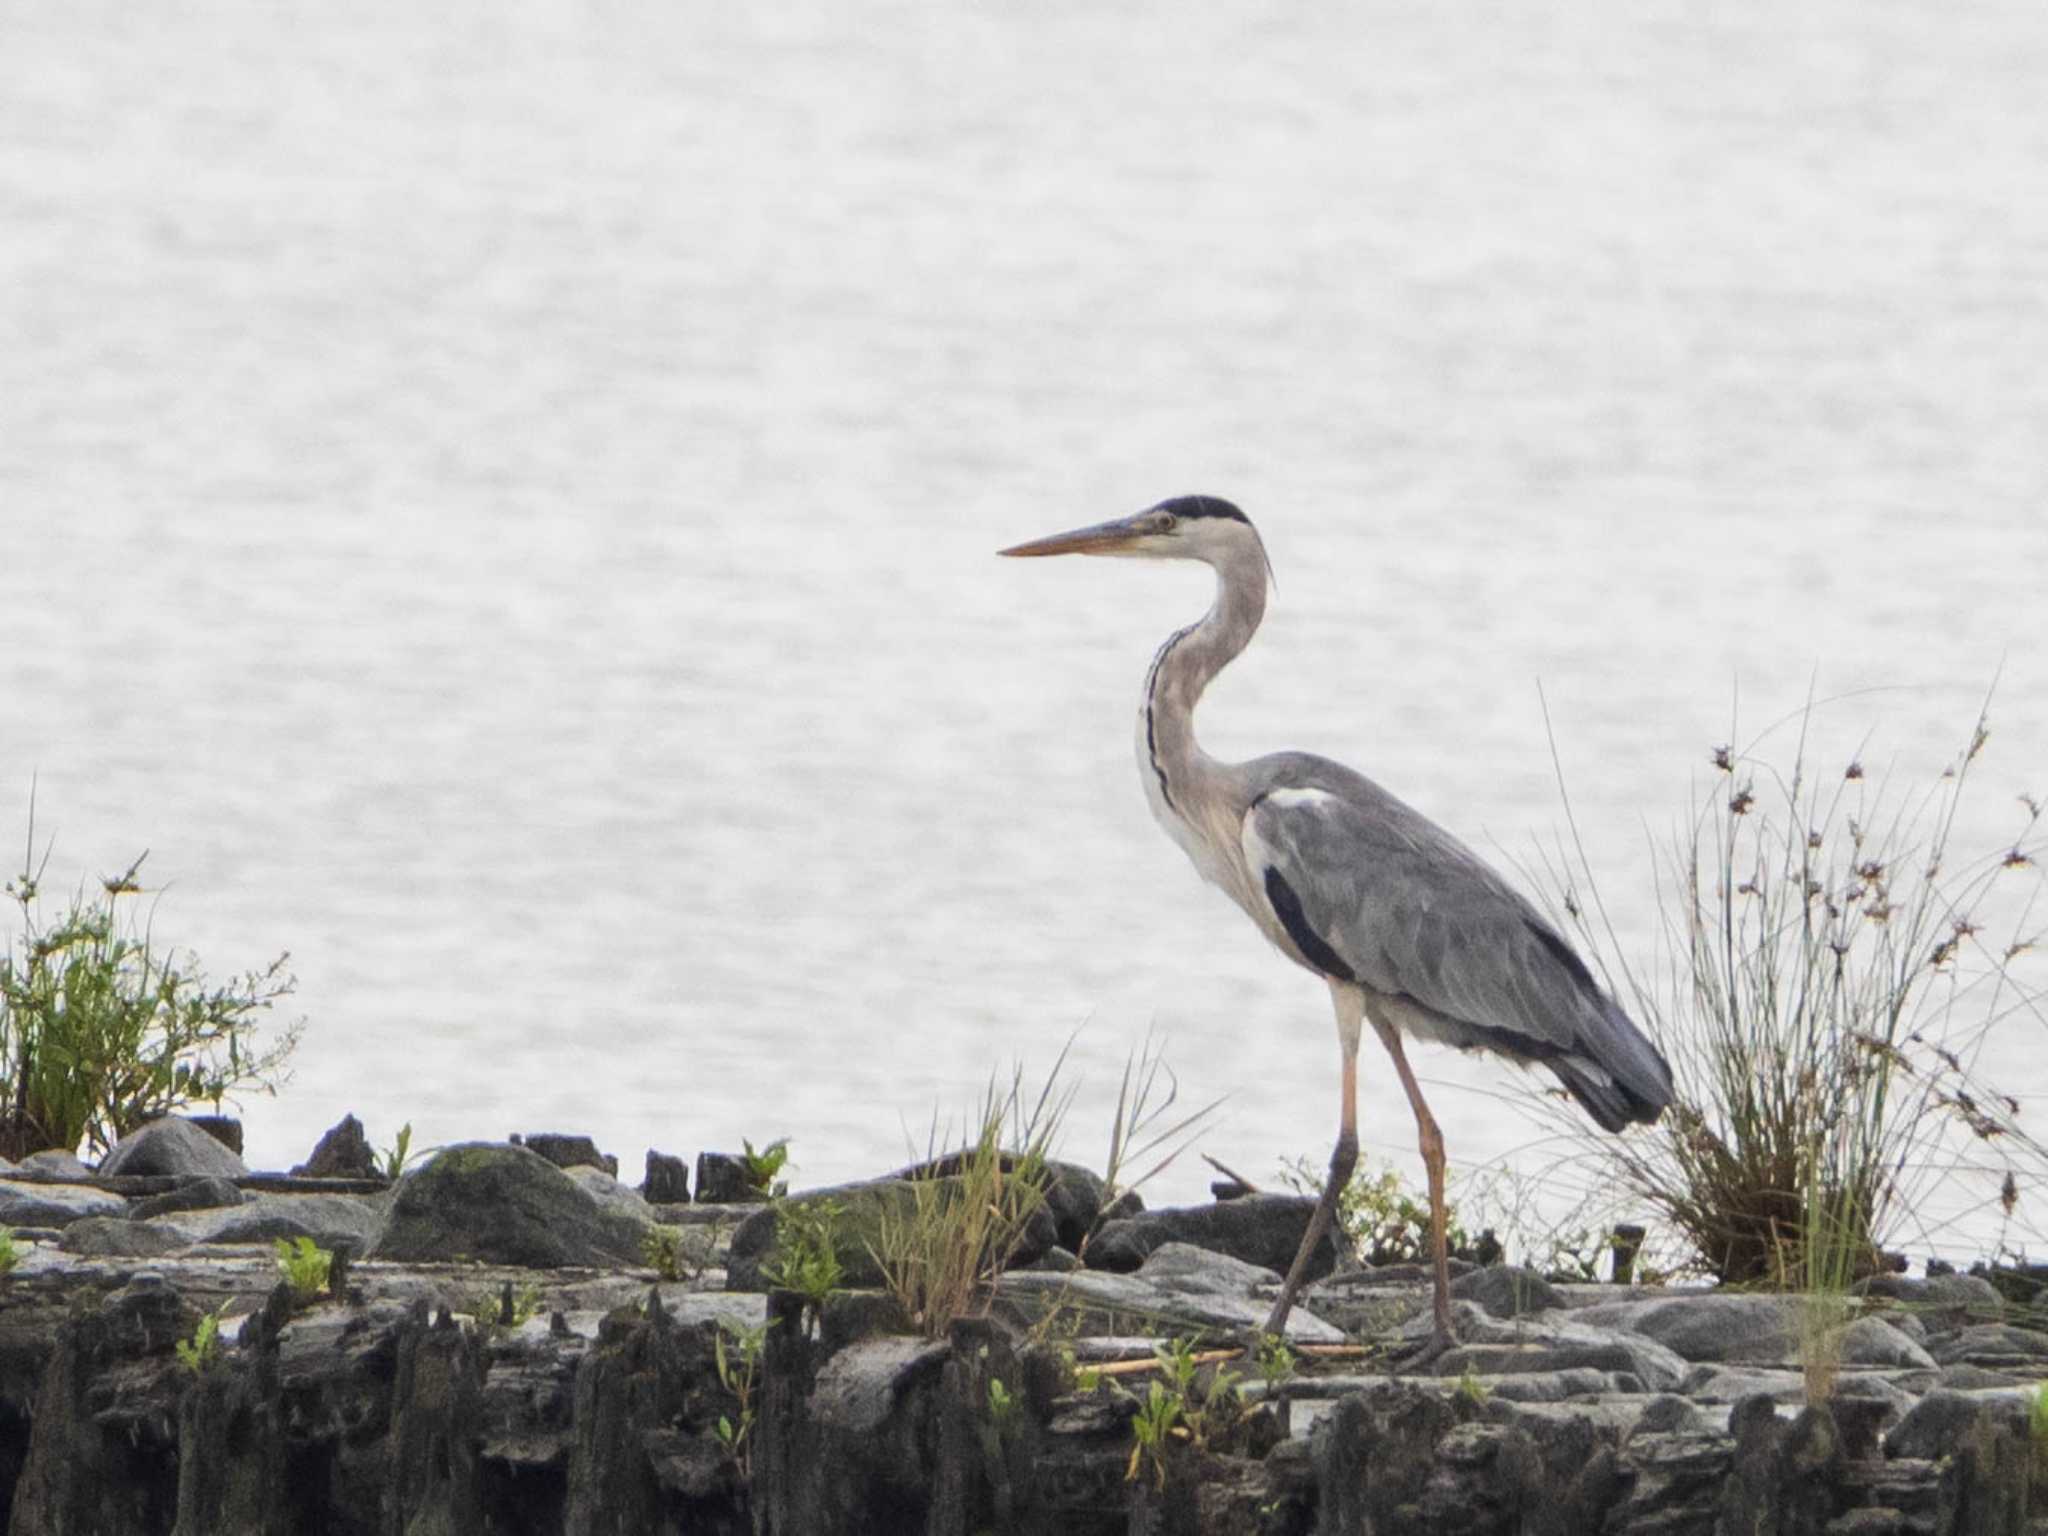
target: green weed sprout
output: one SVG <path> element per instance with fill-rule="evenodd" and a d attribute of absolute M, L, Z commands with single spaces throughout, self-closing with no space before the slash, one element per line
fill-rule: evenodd
<path fill-rule="evenodd" d="M 837 1287 L 844 1273 L 837 1254 L 835 1224 L 841 1210 L 838 1202 L 831 1199 L 782 1206 L 777 1213 L 777 1256 L 763 1267 L 763 1273 L 776 1287 L 799 1293 L 815 1311 Z"/>
<path fill-rule="evenodd" d="M 176 1356 L 182 1365 L 195 1374 L 202 1373 L 216 1363 L 221 1353 L 219 1336 L 221 1324 L 229 1303 L 223 1302 L 219 1307 L 201 1316 L 191 1340 L 178 1340 L 175 1345 Z"/>
<path fill-rule="evenodd" d="M 787 1183 L 777 1182 L 777 1176 L 787 1164 L 789 1138 L 783 1137 L 770 1142 L 757 1152 L 750 1140 L 742 1137 L 743 1151 L 740 1159 L 743 1179 L 749 1188 L 765 1196 L 778 1199 L 787 1194 Z"/>
<path fill-rule="evenodd" d="M 295 1299 L 305 1301 L 315 1299 L 327 1286 L 332 1258 L 332 1253 L 318 1246 L 312 1238 L 303 1235 L 293 1239 L 278 1238 L 274 1245 L 277 1264 Z"/>
<path fill-rule="evenodd" d="M 757 1418 L 753 1398 L 770 1322 L 752 1326 L 743 1325 L 730 1318 L 720 1316 L 714 1341 L 715 1363 L 720 1384 L 735 1398 L 735 1415 L 720 1414 L 715 1427 L 720 1442 L 731 1456 L 743 1478 L 750 1476 L 750 1438 Z"/>

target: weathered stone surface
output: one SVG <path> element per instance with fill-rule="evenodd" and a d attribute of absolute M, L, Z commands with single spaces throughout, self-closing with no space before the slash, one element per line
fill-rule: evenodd
<path fill-rule="evenodd" d="M 1922 1278 L 1891 1274 L 1872 1276 L 1857 1287 L 1863 1295 L 1902 1302 L 1930 1331 L 1954 1330 L 1978 1322 L 1997 1322 L 2003 1317 L 2005 1304 L 1996 1287 L 1981 1276 L 1951 1273 Z"/>
<path fill-rule="evenodd" d="M 1263 1193 L 1212 1205 L 1147 1210 L 1129 1217 L 1103 1222 L 1082 1256 L 1091 1268 L 1125 1272 L 1136 1269 L 1153 1250 L 1169 1242 L 1184 1242 L 1284 1273 L 1297 1252 L 1315 1204 L 1311 1198 Z M 1334 1248 L 1314 1254 L 1308 1274 L 1313 1279 L 1329 1273 L 1334 1263 Z"/>
<path fill-rule="evenodd" d="M 1973 1364 L 1987 1369 L 2031 1371 L 2038 1374 L 2048 1362 L 2048 1335 L 2003 1324 L 1979 1324 L 1951 1332 L 1931 1334 L 1927 1342 L 1927 1353 L 1940 1365 Z"/>
<path fill-rule="evenodd" d="M 1188 1295 L 1205 1294 L 1250 1298 L 1260 1287 L 1277 1287 L 1283 1278 L 1272 1270 L 1186 1243 L 1168 1243 L 1152 1251 L 1136 1272 L 1139 1278 L 1165 1289 Z"/>
<path fill-rule="evenodd" d="M 0 1180 L 0 1225 L 12 1227 L 62 1227 L 87 1216 L 124 1216 L 127 1211 L 127 1202 L 119 1196 L 83 1185 L 28 1183 Z"/>
<path fill-rule="evenodd" d="M 772 1284 L 768 1273 L 777 1263 L 779 1226 L 787 1215 L 831 1210 L 836 1255 L 842 1268 L 842 1287 L 878 1287 L 885 1280 L 876 1254 L 884 1249 L 884 1223 L 911 1221 L 920 1199 L 950 1199 L 959 1186 L 957 1178 L 938 1178 L 917 1184 L 907 1180 L 881 1180 L 804 1191 L 750 1214 L 734 1232 L 727 1262 L 727 1284 L 730 1289 L 765 1289 Z M 1041 1207 L 1032 1214 L 1007 1262 L 1025 1265 L 1052 1246 L 1055 1230 L 1049 1213 Z"/>
<path fill-rule="evenodd" d="M 1453 1302 L 1455 1332 L 1461 1342 L 1438 1359 L 1432 1368 L 1437 1375 L 1458 1376 L 1469 1370 L 1478 1374 L 1518 1374 L 1588 1368 L 1632 1379 L 1638 1391 L 1660 1392 L 1679 1389 L 1688 1371 L 1683 1359 L 1656 1341 L 1627 1332 L 1584 1324 L 1585 1312 L 1553 1313 L 1512 1320 L 1494 1318 L 1472 1302 Z M 1404 1326 L 1403 1335 L 1417 1340 L 1428 1337 L 1433 1321 L 1423 1313 Z"/>
<path fill-rule="evenodd" d="M 83 1256 L 148 1258 L 168 1254 L 190 1246 L 186 1238 L 174 1230 L 122 1217 L 95 1216 L 82 1218 L 65 1226 L 60 1243 L 63 1251 Z"/>
<path fill-rule="evenodd" d="M 649 1148 L 645 1160 L 645 1176 L 639 1192 L 651 1204 L 688 1204 L 690 1199 L 687 1165 L 683 1159 Z"/>
<path fill-rule="evenodd" d="M 1845 1366 L 1878 1367 L 1901 1369 L 1935 1369 L 1936 1363 L 1928 1352 L 1885 1319 L 1874 1315 L 1865 1315 L 1850 1322 L 1842 1331 L 1840 1343 L 1840 1359 Z"/>
<path fill-rule="evenodd" d="M 1512 1318 L 1565 1305 L 1564 1298 L 1552 1284 L 1534 1271 L 1520 1266 L 1496 1264 L 1457 1277 L 1451 1288 L 1454 1297 L 1475 1302 L 1496 1318 Z"/>
<path fill-rule="evenodd" d="M 605 1209 L 643 1223 L 652 1222 L 655 1218 L 652 1208 L 639 1192 L 622 1184 L 603 1168 L 587 1164 L 576 1164 L 563 1169 L 569 1178 L 588 1193 Z"/>
<path fill-rule="evenodd" d="M 616 1178 L 618 1170 L 617 1157 L 599 1151 L 592 1138 L 586 1135 L 554 1133 L 531 1133 L 509 1137 L 511 1144 L 524 1146 L 564 1170 L 584 1166 L 598 1169 Z"/>
<path fill-rule="evenodd" d="M 227 1352 L 192 1376 L 177 1404 L 178 1463 L 175 1536 L 214 1536 L 218 1533 L 246 1533 L 250 1536 L 282 1536 L 291 1529 L 288 1521 L 286 1424 L 278 1365 L 277 1333 L 291 1307 L 289 1287 L 280 1287 L 242 1331 L 243 1348 Z"/>
<path fill-rule="evenodd" d="M 1943 1389 L 1924 1395 L 1885 1437 L 1885 1452 L 1888 1457 L 1934 1460 L 1948 1453 L 1985 1417 L 2016 1432 L 2026 1431 L 2028 1403 L 2023 1392 L 1968 1393 Z"/>
<path fill-rule="evenodd" d="M 1013 1316 L 1034 1319 L 1053 1309 L 1082 1334 L 1149 1332 L 1162 1335 L 1190 1331 L 1236 1332 L 1261 1327 L 1271 1307 L 1262 1299 L 1240 1299 L 1211 1292 L 1182 1292 L 1151 1283 L 1141 1274 L 1119 1274 L 1085 1269 L 1069 1273 L 1011 1271 L 1003 1276 L 996 1291 L 997 1306 Z M 1285 1331 L 1291 1341 L 1302 1343 L 1340 1343 L 1344 1333 L 1299 1307 L 1289 1317 Z"/>
<path fill-rule="evenodd" d="M 744 1161 L 735 1155 L 705 1151 L 699 1154 L 695 1167 L 696 1201 L 701 1204 L 731 1204 L 760 1202 L 767 1193 L 749 1182 Z"/>
<path fill-rule="evenodd" d="M 135 1175 L 216 1176 L 232 1179 L 243 1177 L 249 1172 L 241 1157 L 185 1117 L 167 1116 L 143 1125 L 122 1138 L 103 1158 L 97 1171 L 102 1176 Z"/>
<path fill-rule="evenodd" d="M 482 1438 L 482 1353 L 475 1336 L 457 1327 L 445 1312 L 430 1324 L 422 1304 L 399 1335 L 393 1384 L 385 1506 L 392 1531 L 440 1536 L 481 1536 L 484 1529 L 479 1449 Z"/>
<path fill-rule="evenodd" d="M 1773 1363 L 1797 1358 L 1797 1298 L 1759 1293 L 1694 1292 L 1580 1308 L 1573 1316 L 1585 1325 L 1626 1330 L 1653 1339 L 1689 1361 Z"/>
<path fill-rule="evenodd" d="M 22 1171 L 62 1179 L 86 1179 L 93 1173 L 72 1151 L 60 1149 L 45 1149 L 34 1153 L 20 1160 L 18 1166 Z"/>
<path fill-rule="evenodd" d="M 236 1206 L 221 1209 L 180 1212 L 154 1219 L 153 1223 L 181 1233 L 190 1241 L 210 1244 L 265 1243 L 307 1237 L 326 1248 L 345 1241 L 360 1252 L 377 1233 L 380 1218 L 376 1206 L 370 1200 L 344 1195 L 318 1194 L 310 1195 L 257 1195 Z"/>
<path fill-rule="evenodd" d="M 215 1176 L 188 1178 L 170 1191 L 133 1201 L 128 1214 L 138 1221 L 175 1212 L 233 1207 L 244 1203 L 245 1195 L 231 1180 Z"/>
<path fill-rule="evenodd" d="M 199 1313 L 157 1275 L 139 1275 L 130 1284 L 63 1324 L 35 1403 L 27 1454 L 15 1492 L 9 1530 L 22 1535 L 149 1536 L 170 1529 L 175 1518 L 177 1475 L 176 1404 L 185 1373 L 174 1358 L 175 1343 L 194 1329 Z"/>
<path fill-rule="evenodd" d="M 392 1260 L 451 1260 L 463 1258 L 546 1270 L 572 1265 L 637 1264 L 641 1260 L 643 1225 L 604 1210 L 565 1174 L 528 1149 L 499 1144 L 477 1143 L 448 1147 L 401 1183 L 367 1257 Z"/>
<path fill-rule="evenodd" d="M 383 1172 L 380 1158 L 370 1145 L 361 1122 L 351 1112 L 321 1136 L 306 1163 L 292 1169 L 294 1175 L 310 1177 L 376 1177 Z"/>

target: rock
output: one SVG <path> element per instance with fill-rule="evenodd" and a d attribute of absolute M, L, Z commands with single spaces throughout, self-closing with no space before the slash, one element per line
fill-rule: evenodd
<path fill-rule="evenodd" d="M 1262 1286 L 1278 1287 L 1283 1276 L 1272 1270 L 1189 1244 L 1174 1242 L 1155 1248 L 1136 1272 L 1138 1278 L 1181 1295 L 1209 1294 L 1247 1298 Z"/>
<path fill-rule="evenodd" d="M 1302 1196 L 1263 1194 L 1205 1206 L 1157 1209 L 1102 1223 L 1082 1256 L 1090 1267 L 1122 1272 L 1134 1271 L 1153 1250 L 1169 1242 L 1187 1243 L 1283 1273 L 1293 1262 L 1314 1207 L 1314 1201 Z M 1312 1256 L 1307 1276 L 1313 1280 L 1329 1273 L 1334 1263 L 1334 1248 L 1327 1247 Z"/>
<path fill-rule="evenodd" d="M 690 1201 L 687 1164 L 682 1159 L 650 1148 L 646 1154 L 644 1179 L 639 1191 L 650 1204 L 684 1204 Z"/>
<path fill-rule="evenodd" d="M 84 1185 L 25 1183 L 0 1180 L 0 1227 L 62 1227 L 88 1216 L 125 1216 L 128 1203 L 118 1196 Z"/>
<path fill-rule="evenodd" d="M 1678 1388 L 1685 1398 L 1698 1405 L 1729 1406 L 1749 1398 L 1766 1397 L 1779 1404 L 1801 1403 L 1805 1395 L 1804 1375 L 1795 1370 L 1705 1362 L 1693 1367 Z"/>
<path fill-rule="evenodd" d="M 598 1168 L 616 1179 L 618 1168 L 617 1157 L 599 1152 L 590 1136 L 555 1133 L 539 1133 L 522 1136 L 514 1133 L 509 1139 L 512 1145 L 523 1145 L 563 1170 L 583 1166 Z"/>
<path fill-rule="evenodd" d="M 1857 1286 L 1860 1294 L 1898 1301 L 1911 1308 L 1911 1315 L 1929 1331 L 1950 1331 L 1981 1322 L 1996 1322 L 2003 1316 L 2005 1304 L 1997 1288 L 1981 1276 L 1957 1274 L 1952 1271 L 1919 1278 L 1888 1274 L 1874 1276 Z"/>
<path fill-rule="evenodd" d="M 1471 1301 L 1454 1302 L 1454 1329 L 1460 1342 L 1436 1360 L 1431 1370 L 1439 1376 L 1518 1374 L 1586 1368 L 1632 1378 L 1637 1391 L 1663 1392 L 1680 1390 L 1686 1375 L 1686 1364 L 1670 1350 L 1652 1340 L 1620 1331 L 1585 1325 L 1578 1320 L 1582 1314 L 1511 1320 L 1495 1319 Z M 1428 1338 L 1434 1322 L 1425 1310 L 1402 1328 L 1402 1336 L 1418 1341 Z"/>
<path fill-rule="evenodd" d="M 96 1536 L 139 1536 L 168 1529 L 175 1506 L 178 1464 L 176 1403 L 189 1375 L 175 1360 L 175 1345 L 195 1329 L 199 1313 L 158 1275 L 142 1273 L 95 1306 L 84 1307 L 61 1326 L 34 1407 L 26 1457 L 14 1492 L 10 1532 L 89 1532 Z"/>
<path fill-rule="evenodd" d="M 186 1234 L 191 1241 L 209 1244 L 254 1243 L 266 1244 L 305 1237 L 328 1249 L 344 1242 L 360 1254 L 378 1232 L 379 1214 L 370 1200 L 335 1194 L 308 1195 L 257 1195 L 237 1207 L 175 1214 L 155 1220 Z"/>
<path fill-rule="evenodd" d="M 2021 1394 L 1983 1395 L 1938 1389 L 1921 1398 L 1884 1439 L 1886 1457 L 1934 1460 L 1950 1454 L 1986 1420 L 2024 1437 L 2028 1427 L 2028 1405 Z"/>
<path fill-rule="evenodd" d="M 399 1336 L 392 1393 L 393 1409 L 389 1434 L 387 1494 L 388 1530 L 454 1536 L 483 1536 L 479 1447 L 485 1428 L 482 1408 L 483 1350 L 475 1334 L 458 1327 L 445 1311 L 430 1325 L 424 1303 L 418 1306 Z"/>
<path fill-rule="evenodd" d="M 69 1150 L 57 1149 L 45 1149 L 23 1158 L 18 1165 L 22 1171 L 63 1179 L 83 1180 L 92 1177 L 92 1171 Z"/>
<path fill-rule="evenodd" d="M 101 1161 L 98 1171 L 102 1177 L 117 1175 L 217 1176 L 232 1179 L 246 1177 L 249 1171 L 240 1157 L 187 1118 L 166 1116 L 146 1124 L 122 1137 Z"/>
<path fill-rule="evenodd" d="M 885 1250 L 884 1223 L 908 1224 L 916 1219 L 919 1200 L 947 1199 L 959 1180 L 941 1178 L 919 1181 L 885 1179 L 806 1191 L 765 1207 L 744 1219 L 734 1232 L 727 1262 L 727 1289 L 760 1291 L 774 1284 L 769 1272 L 777 1263 L 781 1223 L 794 1213 L 800 1218 L 833 1206 L 832 1226 L 843 1287 L 881 1286 L 885 1278 L 876 1254 Z M 1033 1212 L 1005 1263 L 1027 1265 L 1053 1245 L 1054 1231 L 1051 1215 L 1042 1207 Z"/>
<path fill-rule="evenodd" d="M 1003 1274 L 996 1292 L 997 1305 L 1007 1315 L 1029 1324 L 1051 1311 L 1085 1335 L 1130 1333 L 1138 1328 L 1156 1334 L 1193 1331 L 1237 1332 L 1261 1327 L 1271 1308 L 1265 1299 L 1238 1298 L 1206 1291 L 1183 1292 L 1152 1283 L 1142 1275 L 1082 1269 L 1068 1274 L 1012 1270 Z M 1303 1343 L 1342 1343 L 1346 1335 L 1301 1306 L 1289 1315 L 1285 1330 L 1288 1339 Z"/>
<path fill-rule="evenodd" d="M 306 1163 L 291 1169 L 295 1176 L 329 1178 L 362 1178 L 381 1177 L 384 1172 L 381 1160 L 369 1143 L 360 1121 L 351 1113 L 322 1135 Z"/>
<path fill-rule="evenodd" d="M 89 1216 L 70 1223 L 64 1230 L 59 1246 L 66 1252 L 88 1257 L 151 1258 L 188 1248 L 190 1244 L 182 1234 L 168 1228 L 121 1217 Z"/>
<path fill-rule="evenodd" d="M 1578 1309 L 1575 1320 L 1590 1326 L 1620 1328 L 1655 1340 L 1688 1361 L 1772 1363 L 1796 1358 L 1797 1298 L 1770 1294 L 1699 1291 L 1645 1301 L 1634 1300 Z"/>
<path fill-rule="evenodd" d="M 1419 1266 L 1379 1268 L 1339 1272 L 1305 1288 L 1298 1304 L 1350 1335 L 1368 1339 L 1392 1332 L 1431 1304 L 1431 1281 Z M 1408 1278 L 1394 1278 L 1405 1269 Z"/>
<path fill-rule="evenodd" d="M 386 1260 L 474 1260 L 543 1269 L 576 1265 L 639 1264 L 644 1226 L 605 1210 L 567 1175 L 528 1149 L 499 1144 L 473 1143 L 445 1148 L 398 1186 L 383 1225 L 365 1257 Z"/>
<path fill-rule="evenodd" d="M 706 1151 L 699 1154 L 695 1168 L 696 1201 L 701 1204 L 733 1204 L 759 1202 L 769 1193 L 748 1182 L 745 1161 L 734 1155 Z"/>
<path fill-rule="evenodd" d="M 1646 1403 L 1631 1430 L 1631 1435 L 1654 1433 L 1702 1433 L 1708 1428 L 1707 1417 L 1685 1396 L 1667 1393 L 1654 1396 Z"/>
<path fill-rule="evenodd" d="M 1936 1363 L 1926 1350 L 1884 1319 L 1874 1314 L 1855 1318 L 1842 1331 L 1840 1343 L 1842 1365 L 1904 1369 L 1933 1369 Z"/>
<path fill-rule="evenodd" d="M 1538 1311 L 1564 1307 L 1564 1299 L 1552 1284 L 1532 1270 L 1519 1266 L 1497 1264 L 1459 1276 L 1450 1287 L 1454 1297 L 1475 1302 L 1496 1318 L 1512 1318 Z"/>
<path fill-rule="evenodd" d="M 2048 1335 L 2003 1324 L 1981 1324 L 1950 1332 L 1931 1335 L 1927 1343 L 1927 1352 L 1938 1365 L 1970 1364 L 1994 1370 L 2017 1370 L 2039 1375 L 2048 1359 Z"/>
<path fill-rule="evenodd" d="M 228 1179 L 217 1177 L 195 1177 L 182 1182 L 170 1191 L 133 1202 L 128 1213 L 138 1221 L 175 1212 L 234 1207 L 245 1202 L 244 1192 Z"/>
<path fill-rule="evenodd" d="M 219 1115 L 199 1115 L 184 1117 L 194 1126 L 201 1130 L 238 1157 L 242 1155 L 244 1147 L 244 1137 L 242 1124 L 238 1118 Z"/>
<path fill-rule="evenodd" d="M 289 1313 L 289 1286 L 282 1286 L 243 1331 L 244 1349 L 193 1374 L 177 1405 L 178 1478 L 174 1536 L 219 1532 L 278 1533 L 288 1529 L 286 1417 L 282 1406 L 277 1331 Z"/>
<path fill-rule="evenodd" d="M 603 1208 L 644 1223 L 651 1223 L 655 1218 L 650 1205 L 638 1192 L 619 1183 L 613 1175 L 596 1165 L 580 1164 L 564 1168 L 566 1175 L 593 1197 Z"/>

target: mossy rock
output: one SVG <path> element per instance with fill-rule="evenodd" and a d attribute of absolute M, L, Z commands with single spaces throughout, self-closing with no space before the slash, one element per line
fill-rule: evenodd
<path fill-rule="evenodd" d="M 645 1223 L 608 1210 L 556 1166 L 527 1148 L 497 1143 L 469 1143 L 447 1147 L 399 1185 L 382 1229 L 366 1257 L 385 1260 L 440 1261 L 465 1260 L 541 1269 L 569 1267 L 623 1268 L 641 1265 Z"/>

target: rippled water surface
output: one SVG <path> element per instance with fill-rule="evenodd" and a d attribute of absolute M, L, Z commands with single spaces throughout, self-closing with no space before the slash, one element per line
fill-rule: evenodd
<path fill-rule="evenodd" d="M 1931 774 L 2002 667 L 1969 845 L 2009 837 L 2020 789 L 2048 789 L 2048 182 L 2048 15 L 2035 6 L 1585 4 L 1545 8 L 823 5 L 118 6 L 90 1 L 0 14 L 0 825 L 18 847 L 33 775 L 60 885 L 151 850 L 159 930 L 227 970 L 291 949 L 309 1026 L 290 1090 L 245 1106 L 253 1161 L 290 1163 L 343 1111 L 430 1142 L 523 1129 L 591 1130 L 637 1174 L 640 1154 L 794 1134 L 802 1181 L 886 1165 L 1018 1052 L 1042 1069 L 1073 1029 L 1084 1086 L 1068 1150 L 1094 1160 L 1122 1058 L 1156 1023 L 1192 1099 L 1232 1095 L 1203 1148 L 1257 1178 L 1333 1133 L 1335 1047 L 1322 988 L 1278 960 L 1149 822 L 1131 758 L 1131 711 L 1151 648 L 1207 601 L 1199 569 L 993 560 L 995 547 L 1200 488 L 1233 496 L 1261 523 L 1280 579 L 1268 627 L 1204 709 L 1207 745 L 1232 756 L 1297 745 L 1346 758 L 1500 858 L 1525 859 L 1562 828 L 1541 699 L 1603 889 L 1630 944 L 1651 940 L 1649 852 L 1708 782 L 1707 749 L 1828 694 L 1817 756 Z M 1499 1099 L 1505 1068 L 1425 1055 L 1455 1161 L 1547 1156 Z M 1392 1075 L 1372 1061 L 1364 1107 L 1368 1150 L 1405 1159 L 1413 1136 Z M 2005 1081 L 2042 1094 L 2038 1023 L 2006 1045 Z"/>

